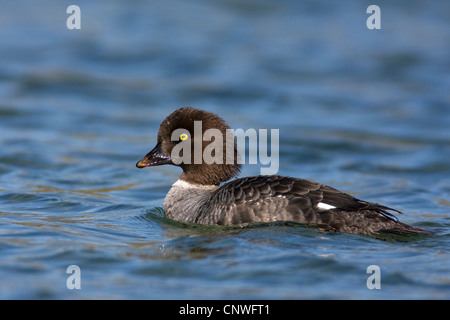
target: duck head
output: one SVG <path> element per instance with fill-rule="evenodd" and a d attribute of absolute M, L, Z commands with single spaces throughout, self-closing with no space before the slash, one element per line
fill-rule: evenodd
<path fill-rule="evenodd" d="M 156 146 L 135 165 L 139 168 L 143 168 L 168 164 L 179 166 L 183 171 L 180 179 L 192 183 L 204 185 L 217 185 L 230 179 L 240 173 L 240 165 L 237 160 L 238 154 L 233 132 L 223 119 L 217 115 L 209 112 L 189 107 L 183 107 L 170 114 L 160 125 L 158 133 Z"/>

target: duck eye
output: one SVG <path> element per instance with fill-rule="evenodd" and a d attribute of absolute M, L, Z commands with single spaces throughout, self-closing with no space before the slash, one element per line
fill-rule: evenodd
<path fill-rule="evenodd" d="M 187 140 L 188 139 L 188 135 L 185 133 L 184 133 L 180 135 L 179 139 L 182 141 Z"/>

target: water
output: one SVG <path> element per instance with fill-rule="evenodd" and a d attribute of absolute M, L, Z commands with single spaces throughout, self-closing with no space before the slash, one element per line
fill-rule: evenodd
<path fill-rule="evenodd" d="M 0 1 L 0 298 L 5 299 L 325 299 L 450 299 L 450 161 L 450 6 L 448 1 L 380 1 L 382 30 L 367 30 L 366 25 L 368 1 L 354 1 L 343 4 L 326 1 L 152 1 L 80 1 L 82 30 L 66 29 L 68 1 L 49 1 L 43 6 L 34 1 Z M 276 225 L 244 228 L 190 227 L 165 219 L 161 207 L 165 194 L 181 172 L 175 166 L 137 170 L 134 163 L 154 146 L 159 122 L 173 110 L 186 104 L 218 113 L 234 128 L 280 129 L 280 174 L 317 180 L 366 199 L 403 210 L 402 222 L 433 229 L 438 235 L 409 241 L 324 232 L 293 225 Z M 81 289 L 68 290 L 66 283 L 69 265 L 79 265 L 81 272 Z M 369 290 L 366 285 L 368 265 L 379 265 L 381 289 Z M 259 174 L 259 165 L 246 165 L 241 176 Z"/>

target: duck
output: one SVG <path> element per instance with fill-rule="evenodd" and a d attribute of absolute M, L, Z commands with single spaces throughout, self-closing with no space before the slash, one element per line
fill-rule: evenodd
<path fill-rule="evenodd" d="M 235 138 L 227 133 L 230 127 L 219 115 L 203 110 L 191 107 L 183 107 L 174 111 L 161 122 L 157 135 L 157 145 L 136 163 L 137 169 L 165 165 L 174 165 L 183 169 L 179 179 L 172 185 L 163 202 L 163 209 L 166 217 L 183 223 L 194 224 L 229 226 L 274 223 L 296 223 L 321 230 L 366 235 L 393 234 L 407 235 L 420 234 L 429 234 L 428 230 L 400 222 L 396 215 L 402 211 L 376 203 L 365 201 L 321 183 L 305 179 L 275 174 L 271 175 L 261 175 L 237 178 L 242 169 Z M 224 161 L 209 161 L 204 157 L 199 157 L 199 153 L 204 152 L 208 148 L 224 148 L 231 146 L 222 152 L 215 152 L 216 159 Z M 214 139 L 204 139 L 203 134 L 211 129 L 223 134 L 216 135 Z M 195 133 L 198 127 L 201 123 L 201 135 Z"/>

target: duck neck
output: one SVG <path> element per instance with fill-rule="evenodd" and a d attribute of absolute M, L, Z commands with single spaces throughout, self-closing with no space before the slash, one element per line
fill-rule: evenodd
<path fill-rule="evenodd" d="M 167 217 L 174 220 L 190 223 L 195 223 L 195 220 L 201 210 L 202 207 L 205 203 L 220 186 L 214 185 L 206 185 L 189 182 L 180 178 L 179 180 L 172 185 L 172 187 L 167 194 L 163 204 L 163 208 Z"/>

